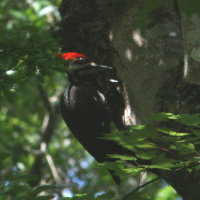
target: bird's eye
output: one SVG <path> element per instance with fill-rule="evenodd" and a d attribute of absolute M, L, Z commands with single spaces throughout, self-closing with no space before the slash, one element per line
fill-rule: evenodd
<path fill-rule="evenodd" d="M 83 65 L 89 63 L 89 60 L 86 58 L 79 58 L 75 60 L 70 64 L 77 65 Z"/>
<path fill-rule="evenodd" d="M 89 65 L 89 60 L 86 58 L 79 58 L 74 60 L 68 65 L 67 69 L 68 73 L 73 73 L 83 69 Z"/>

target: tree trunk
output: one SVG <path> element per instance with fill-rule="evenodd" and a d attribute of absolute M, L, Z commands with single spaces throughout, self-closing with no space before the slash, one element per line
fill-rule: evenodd
<path fill-rule="evenodd" d="M 199 80 L 199 59 L 198 49 L 200 49 L 200 36 L 199 31 L 200 27 L 199 18 L 200 16 L 194 15 L 190 18 L 183 15 L 176 0 L 160 1 L 159 5 L 153 9 L 146 12 L 148 6 L 148 1 L 144 0 L 126 0 L 126 2 L 119 0 L 89 0 L 85 1 L 81 0 L 63 0 L 60 10 L 63 19 L 60 25 L 61 29 L 59 33 L 63 40 L 62 42 L 64 51 L 76 51 L 84 53 L 94 60 L 98 63 L 111 65 L 117 68 L 118 74 L 125 84 L 127 89 L 133 116 L 136 120 L 136 124 L 145 123 L 149 114 L 154 112 L 193 113 L 198 112 L 197 106 L 200 95 Z M 164 170 L 158 172 L 168 183 L 172 185 L 185 200 L 195 200 L 200 198 L 200 171 L 195 169 L 190 172 L 184 169 L 167 176 Z"/>

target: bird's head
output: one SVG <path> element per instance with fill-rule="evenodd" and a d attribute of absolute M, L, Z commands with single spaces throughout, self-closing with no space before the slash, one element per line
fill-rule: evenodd
<path fill-rule="evenodd" d="M 112 70 L 112 68 L 107 66 L 102 65 L 98 65 L 94 63 L 85 55 L 81 53 L 73 52 L 62 53 L 61 58 L 66 61 L 67 61 L 67 72 L 69 80 L 69 81 L 73 82 L 94 81 L 100 77 L 105 73 L 108 71 Z"/>
<path fill-rule="evenodd" d="M 67 73 L 71 73 L 76 71 L 81 70 L 88 66 L 90 62 L 90 59 L 85 55 L 80 53 L 74 52 L 66 52 L 68 53 L 63 53 L 61 56 L 62 59 L 68 62 L 66 62 L 67 68 Z"/>

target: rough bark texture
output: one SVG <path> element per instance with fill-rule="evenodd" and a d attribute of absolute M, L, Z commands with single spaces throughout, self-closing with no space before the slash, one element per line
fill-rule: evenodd
<path fill-rule="evenodd" d="M 194 48 L 199 49 L 200 38 L 199 29 L 200 29 L 199 16 L 195 16 L 193 20 L 190 20 L 181 14 L 176 0 L 165 1 L 161 1 L 160 5 L 149 14 L 145 23 L 146 27 L 143 31 L 140 31 L 137 24 L 141 11 L 145 7 L 147 0 L 117 0 L 89 0 L 85 1 L 81 0 L 63 0 L 60 10 L 63 19 L 60 25 L 61 29 L 60 34 L 63 40 L 62 42 L 64 51 L 78 51 L 86 54 L 96 61 L 105 64 L 110 64 L 116 67 L 119 75 L 126 85 L 130 100 L 130 104 L 136 118 L 136 123 L 145 123 L 148 115 L 153 112 L 193 113 L 198 112 L 197 108 L 200 95 L 200 90 L 199 86 L 192 83 L 199 83 L 199 61 L 192 56 L 187 57 Z M 164 176 L 166 181 L 173 186 L 182 197 L 186 200 L 195 200 L 200 198 L 200 172 L 196 170 L 189 172 L 184 169 L 167 176 L 164 170 L 157 173 Z M 192 34 L 195 37 L 191 39 Z"/>

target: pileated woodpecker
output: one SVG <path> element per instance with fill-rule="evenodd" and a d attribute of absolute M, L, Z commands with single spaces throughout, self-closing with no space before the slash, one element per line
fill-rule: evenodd
<path fill-rule="evenodd" d="M 61 54 L 61 58 L 67 61 L 67 73 L 70 84 L 68 88 L 61 97 L 61 113 L 68 127 L 74 135 L 88 152 L 99 162 L 110 161 L 113 160 L 106 155 L 111 154 L 129 154 L 130 152 L 119 145 L 115 142 L 102 139 L 104 135 L 109 133 L 111 130 L 111 121 L 115 124 L 118 129 L 122 129 L 126 128 L 123 122 L 123 114 L 125 107 L 125 103 L 123 95 L 122 84 L 118 78 L 114 69 L 111 67 L 103 65 L 98 65 L 90 61 L 90 59 L 84 54 L 73 52 L 70 52 Z"/>

